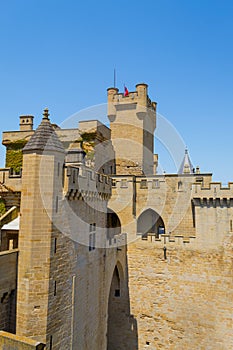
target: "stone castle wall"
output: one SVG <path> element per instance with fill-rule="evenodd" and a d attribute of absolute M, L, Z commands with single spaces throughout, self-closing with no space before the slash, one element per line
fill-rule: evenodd
<path fill-rule="evenodd" d="M 3 330 L 14 333 L 16 326 L 16 302 L 17 280 L 17 271 L 18 249 L 13 249 L 15 250 L 0 252 L 0 329 Z"/>
<path fill-rule="evenodd" d="M 139 240 L 128 246 L 129 285 L 131 311 L 137 321 L 139 349 L 202 349 L 225 350 L 233 347 L 232 330 L 233 318 L 232 314 L 233 302 L 233 295 L 232 280 L 233 276 L 232 261 L 233 235 L 229 234 L 225 239 L 224 246 L 213 249 L 194 249 L 191 244 L 170 246 L 167 250 L 167 257 L 165 261 L 163 247 L 159 247 L 153 242 Z"/>

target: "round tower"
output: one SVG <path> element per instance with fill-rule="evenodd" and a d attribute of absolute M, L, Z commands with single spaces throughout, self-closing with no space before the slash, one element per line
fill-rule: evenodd
<path fill-rule="evenodd" d="M 21 206 L 21 215 L 19 237 L 19 245 L 18 280 L 17 303 L 17 334 L 39 340 L 45 343 L 48 339 L 48 321 L 49 317 L 48 307 L 51 296 L 51 289 L 52 277 L 50 263 L 52 241 L 53 243 L 54 220 L 58 214 L 58 199 L 62 194 L 62 172 L 65 156 L 65 151 L 49 119 L 48 109 L 45 109 L 41 123 L 23 150 L 23 166 L 22 183 Z"/>

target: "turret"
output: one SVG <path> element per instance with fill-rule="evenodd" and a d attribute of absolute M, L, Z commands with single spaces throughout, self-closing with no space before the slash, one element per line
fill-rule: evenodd
<path fill-rule="evenodd" d="M 43 342 L 48 344 L 48 340 L 52 335 L 48 334 L 48 323 L 52 316 L 49 313 L 48 306 L 54 297 L 53 290 L 56 286 L 50 266 L 51 262 L 51 254 L 54 237 L 54 223 L 59 210 L 59 199 L 62 195 L 62 172 L 65 155 L 65 151 L 49 119 L 48 109 L 44 109 L 43 120 L 23 150 L 23 163 L 20 228 L 19 235 L 19 246 L 20 252 L 18 270 L 17 331 L 18 335 L 29 337 Z"/>

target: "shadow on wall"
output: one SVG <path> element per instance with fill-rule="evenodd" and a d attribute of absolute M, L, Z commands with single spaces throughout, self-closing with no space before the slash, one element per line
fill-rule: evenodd
<path fill-rule="evenodd" d="M 107 350 L 138 350 L 138 333 L 137 322 L 133 315 L 130 314 L 130 300 L 129 295 L 128 274 L 127 253 L 126 255 L 126 263 L 125 274 L 120 263 L 118 262 L 114 270 L 110 289 L 108 305 L 108 318 L 107 341 Z"/>

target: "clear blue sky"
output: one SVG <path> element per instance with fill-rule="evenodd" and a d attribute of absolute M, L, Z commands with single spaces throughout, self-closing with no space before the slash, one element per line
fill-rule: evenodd
<path fill-rule="evenodd" d="M 113 85 L 113 68 L 117 69 L 117 86 L 122 90 L 125 82 L 129 90 L 133 90 L 138 82 L 146 82 L 149 86 L 149 96 L 158 102 L 158 112 L 171 122 L 182 136 L 188 148 L 194 165 L 199 165 L 203 172 L 213 172 L 215 180 L 226 182 L 233 181 L 233 163 L 232 159 L 233 141 L 233 1 L 199 0 L 192 1 L 182 0 L 114 1 L 36 0 L 2 1 L 0 3 L 0 74 L 1 130 L 18 130 L 18 116 L 22 114 L 31 114 L 35 116 L 35 124 L 38 125 L 44 107 L 49 107 L 52 121 L 58 124 L 81 109 L 106 102 L 106 89 Z M 4 158 L 4 150 L 2 146 L 0 156 Z M 165 157 L 165 152 L 161 151 L 160 157 Z M 161 159 L 162 163 L 166 164 L 165 160 Z"/>

